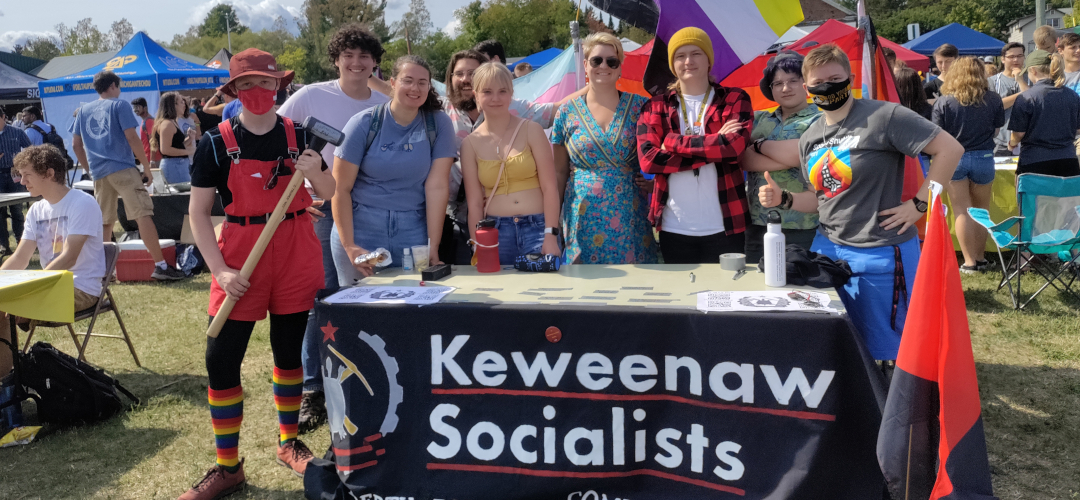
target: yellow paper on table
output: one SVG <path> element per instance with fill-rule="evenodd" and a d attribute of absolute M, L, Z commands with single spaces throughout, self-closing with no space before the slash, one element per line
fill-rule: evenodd
<path fill-rule="evenodd" d="M 74 322 L 74 295 L 73 274 L 68 271 L 41 271 L 25 270 L 23 271 L 0 271 L 0 311 L 25 318 L 45 321 L 66 322 Z"/>

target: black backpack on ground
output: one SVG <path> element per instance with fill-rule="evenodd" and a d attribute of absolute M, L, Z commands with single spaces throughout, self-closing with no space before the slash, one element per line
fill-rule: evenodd
<path fill-rule="evenodd" d="M 22 384 L 34 390 L 40 397 L 38 415 L 42 422 L 60 425 L 72 425 L 105 421 L 125 409 L 117 390 L 137 405 L 139 400 L 105 372 L 62 352 L 45 342 L 36 342 L 22 361 L 20 378 Z"/>
<path fill-rule="evenodd" d="M 74 166 L 74 162 L 70 156 L 66 147 L 63 139 L 56 131 L 56 127 L 48 123 L 51 129 L 48 133 L 36 125 L 32 124 L 30 126 L 42 136 L 43 140 L 43 144 L 50 144 L 57 148 L 65 159 L 68 169 L 70 169 Z"/>

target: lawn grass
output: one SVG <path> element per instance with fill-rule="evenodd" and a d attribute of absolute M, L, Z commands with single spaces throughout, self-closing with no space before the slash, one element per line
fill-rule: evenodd
<path fill-rule="evenodd" d="M 106 423 L 82 428 L 47 431 L 32 445 L 0 450 L 0 499 L 172 499 L 187 489 L 215 460 L 206 399 L 207 382 L 203 357 L 209 277 L 204 275 L 179 283 L 118 284 L 113 289 L 144 366 L 139 370 L 122 342 L 110 339 L 92 339 L 86 358 L 111 372 L 142 399 L 142 405 Z M 1062 300 L 1056 291 L 1048 291 L 1024 312 L 1012 311 L 1006 292 L 995 292 L 996 278 L 986 275 L 964 276 L 995 493 L 1002 499 L 1080 499 L 1080 303 Z M 244 365 L 245 414 L 240 443 L 249 485 L 246 492 L 230 498 L 302 499 L 302 482 L 274 461 L 277 430 L 271 390 L 272 361 L 266 321 L 255 328 Z M 65 330 L 45 330 L 35 336 L 71 353 L 76 352 Z M 330 442 L 325 427 L 302 437 L 318 455 Z M 119 333 L 112 318 L 97 323 L 101 333 Z"/>

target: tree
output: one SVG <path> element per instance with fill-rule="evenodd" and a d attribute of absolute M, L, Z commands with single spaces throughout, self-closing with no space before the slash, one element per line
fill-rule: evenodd
<path fill-rule="evenodd" d="M 492 0 L 483 8 L 478 0 L 455 12 L 461 24 L 461 36 L 473 43 L 488 39 L 498 39 L 504 46 L 508 57 L 525 56 L 551 47 L 566 48 L 571 42 L 569 23 L 577 18 L 577 6 L 570 0 Z M 588 16 L 581 24 L 582 36 L 589 34 Z"/>
<path fill-rule="evenodd" d="M 426 7 L 425 0 L 410 0 L 410 4 L 409 11 L 404 14 L 401 20 L 395 23 L 392 28 L 396 37 L 407 38 L 413 42 L 422 40 L 432 34 L 434 27 L 431 21 L 429 12 Z"/>
<path fill-rule="evenodd" d="M 237 34 L 243 33 L 247 31 L 247 27 L 243 26 L 238 19 L 235 10 L 230 4 L 225 3 L 221 3 L 214 6 L 207 14 L 204 19 L 202 24 L 198 27 L 198 35 L 204 37 L 214 37 L 230 33 Z"/>
<path fill-rule="evenodd" d="M 124 17 L 121 20 L 113 22 L 110 30 L 107 35 L 109 50 L 119 50 L 133 37 L 134 31 L 132 25 Z"/>
<path fill-rule="evenodd" d="M 59 56 L 62 52 L 56 42 L 51 38 L 39 36 L 28 40 L 25 45 L 16 45 L 13 51 L 21 55 L 47 61 Z"/>
<path fill-rule="evenodd" d="M 60 37 L 64 55 L 74 55 L 104 52 L 108 51 L 110 46 L 107 36 L 100 31 L 90 18 L 84 18 L 76 23 L 73 28 L 69 28 L 63 23 L 57 24 L 55 28 Z"/>
<path fill-rule="evenodd" d="M 373 32 L 385 45 L 390 39 L 390 31 L 385 22 L 386 0 L 304 0 L 304 19 L 300 21 L 300 36 L 297 41 L 299 47 L 303 52 L 302 64 L 293 68 L 304 82 L 312 82 L 328 80 L 337 77 L 337 71 L 329 60 L 327 52 L 327 43 L 334 32 L 342 26 L 351 23 L 358 23 Z"/>

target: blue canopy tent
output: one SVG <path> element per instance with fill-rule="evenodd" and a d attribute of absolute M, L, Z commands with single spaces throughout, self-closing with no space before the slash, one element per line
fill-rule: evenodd
<path fill-rule="evenodd" d="M 952 23 L 938 29 L 926 33 L 915 39 L 903 44 L 903 47 L 921 54 L 930 56 L 941 45 L 949 43 L 957 47 L 961 55 L 988 56 L 999 56 L 1001 50 L 1005 43 L 997 39 L 957 23 Z"/>
<path fill-rule="evenodd" d="M 38 82 L 39 89 L 46 120 L 55 126 L 69 148 L 72 143 L 70 131 L 76 110 L 83 104 L 99 98 L 93 87 L 94 75 L 108 68 L 121 78 L 121 99 L 128 101 L 141 97 L 146 98 L 150 114 L 155 114 L 160 94 L 164 92 L 216 88 L 228 81 L 229 71 L 199 65 L 174 56 L 140 31 L 112 58 L 106 62 L 71 75 Z"/>
<path fill-rule="evenodd" d="M 531 65 L 534 70 L 546 64 L 563 53 L 563 49 L 554 48 L 550 48 L 543 51 L 529 55 L 514 63 L 506 65 L 512 72 L 518 64 L 527 63 Z"/>

